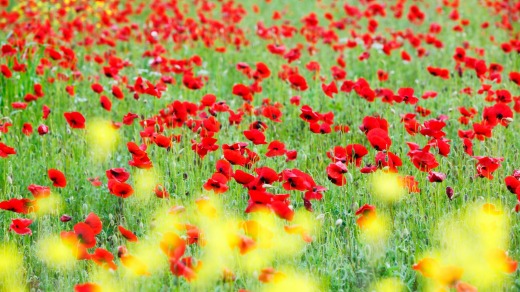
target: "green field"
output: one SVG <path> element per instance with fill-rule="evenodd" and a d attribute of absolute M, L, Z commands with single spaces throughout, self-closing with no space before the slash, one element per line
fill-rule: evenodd
<path fill-rule="evenodd" d="M 520 256 L 520 178 L 519 167 L 520 125 L 516 116 L 520 109 L 520 49 L 520 4 L 515 1 L 389 1 L 275 1 L 161 1 L 23 1 L 0 1 L 0 66 L 0 291 L 238 291 L 520 291 L 520 273 L 515 265 Z M 119 225 L 131 231 L 139 240 L 131 241 L 120 232 Z M 335 84 L 337 91 L 327 97 L 327 85 Z M 30 219 L 29 231 L 16 219 Z M 430 182 L 433 175 L 446 177 L 440 182 Z M 356 163 L 361 147 L 368 152 Z M 65 183 L 51 169 L 64 174 Z M 465 143 L 472 143 L 472 154 Z"/>

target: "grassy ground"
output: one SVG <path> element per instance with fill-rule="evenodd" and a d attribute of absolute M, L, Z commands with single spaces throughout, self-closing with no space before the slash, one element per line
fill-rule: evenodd
<path fill-rule="evenodd" d="M 519 94 L 518 86 L 508 79 L 508 73 L 520 69 L 520 60 L 517 53 L 504 54 L 499 45 L 511 38 L 510 33 L 494 26 L 501 19 L 474 1 L 463 1 L 458 9 L 461 17 L 470 21 L 462 33 L 451 30 L 459 22 L 448 19 L 451 8 L 442 7 L 442 13 L 434 12 L 439 1 L 423 1 L 418 4 L 427 16 L 421 25 L 411 24 L 405 17 L 411 3 L 405 3 L 405 16 L 397 21 L 389 9 L 394 1 L 386 1 L 387 17 L 377 17 L 379 25 L 376 35 L 389 37 L 391 32 L 402 30 L 425 34 L 434 21 L 444 27 L 438 37 L 444 44 L 440 49 L 424 43 L 428 56 L 419 59 L 408 41 L 389 56 L 375 49 L 370 49 L 370 59 L 360 62 L 357 57 L 366 50 L 360 45 L 341 54 L 346 62 L 347 80 L 365 78 L 373 88 L 413 87 L 418 97 L 428 90 L 438 91 L 438 97 L 417 103 L 432 111 L 430 117 L 417 117 L 420 123 L 443 114 L 449 116 L 444 130 L 451 141 L 451 153 L 446 157 L 435 155 L 440 165 L 434 170 L 447 174 L 445 182 L 434 184 L 409 161 L 407 142 L 415 142 L 422 147 L 430 140 L 422 135 L 410 136 L 401 122 L 401 114 L 414 112 L 414 105 L 404 104 L 369 103 L 355 94 L 341 92 L 331 99 L 323 93 L 320 81 L 304 68 L 309 61 L 318 61 L 326 84 L 333 80 L 329 69 L 340 55 L 321 40 L 316 45 L 317 53 L 311 56 L 304 48 L 301 58 L 293 63 L 309 84 L 309 90 L 299 92 L 277 76 L 286 60 L 270 53 L 265 47 L 274 41 L 260 39 L 255 32 L 259 20 L 267 27 L 287 23 L 301 29 L 303 16 L 316 11 L 320 25 L 326 28 L 325 11 L 339 19 L 346 16 L 340 2 L 291 1 L 247 1 L 242 4 L 248 15 L 234 26 L 242 29 L 250 44 L 237 50 L 225 41 L 217 40 L 213 48 L 206 48 L 201 41 L 188 41 L 179 45 L 161 37 L 168 27 L 156 27 L 165 58 L 180 60 L 197 55 L 204 61 L 192 71 L 209 77 L 201 90 L 191 90 L 182 85 L 182 75 L 169 74 L 177 80 L 158 98 L 143 94 L 136 101 L 120 79 L 126 75 L 131 86 L 138 75 L 155 84 L 162 74 L 150 66 L 151 58 L 142 55 L 155 46 L 134 36 L 151 34 L 150 15 L 159 15 L 146 4 L 141 15 L 131 14 L 127 23 L 106 25 L 99 22 L 99 13 L 108 3 L 93 4 L 91 12 L 76 14 L 70 9 L 61 20 L 56 16 L 57 4 L 37 2 L 35 17 L 24 16 L 21 9 L 26 3 L 12 3 L 4 10 L 21 12 L 20 19 L 5 26 L 0 34 L 2 45 L 13 39 L 25 39 L 25 49 L 14 54 L 28 67 L 25 73 L 14 72 L 11 78 L 0 77 L 0 105 L 3 121 L 13 123 L 8 132 L 1 134 L 1 142 L 16 149 L 16 154 L 0 160 L 0 200 L 32 197 L 26 188 L 31 184 L 51 186 L 46 170 L 53 168 L 61 170 L 68 180 L 65 188 L 51 188 L 58 203 L 49 210 L 25 215 L 2 210 L 0 220 L 0 240 L 4 249 L 11 248 L 10 257 L 23 259 L 21 264 L 0 265 L 0 276 L 19 279 L 14 285 L 22 290 L 66 291 L 81 283 L 93 282 L 124 291 L 208 290 L 239 290 L 284 289 L 284 283 L 293 288 L 311 288 L 310 282 L 319 290 L 366 291 L 383 279 L 396 278 L 406 291 L 429 290 L 436 286 L 411 267 L 427 254 L 448 249 L 443 255 L 467 248 L 471 238 L 451 244 L 446 241 L 446 232 L 472 224 L 471 210 L 489 201 L 503 210 L 502 218 L 510 224 L 499 231 L 505 239 L 498 244 L 513 259 L 520 258 L 520 226 L 515 211 L 516 197 L 507 190 L 504 179 L 518 167 L 519 125 L 515 118 L 507 127 L 498 126 L 493 129 L 493 136 L 485 141 L 473 140 L 475 156 L 505 157 L 493 180 L 476 177 L 475 159 L 465 153 L 456 131 L 472 129 L 457 122 L 459 106 L 474 107 L 479 111 L 473 122 L 480 122 L 484 106 L 492 106 L 477 92 L 483 83 L 493 85 L 493 89 L 509 89 L 514 97 Z M 231 180 L 227 192 L 216 195 L 201 188 L 214 171 L 216 161 L 222 157 L 222 145 L 248 141 L 242 133 L 255 120 L 267 122 L 266 141 L 279 140 L 298 152 L 297 160 L 286 162 L 284 157 L 266 158 L 267 145 L 249 145 L 262 159 L 250 170 L 234 167 L 252 173 L 255 167 L 266 166 L 278 171 L 297 168 L 311 175 L 317 183 L 327 188 L 321 201 L 313 201 L 313 213 L 305 211 L 300 191 L 284 191 L 279 181 L 269 191 L 276 194 L 291 193 L 291 204 L 297 213 L 296 224 L 308 220 L 313 241 L 305 244 L 297 235 L 274 234 L 280 240 L 288 240 L 282 248 L 257 251 L 264 260 L 251 268 L 238 254 L 215 250 L 210 240 L 221 241 L 225 233 L 213 230 L 229 221 L 254 218 L 254 214 L 244 214 L 249 199 L 247 189 Z M 234 83 L 252 84 L 235 66 L 239 61 L 253 65 L 262 61 L 271 69 L 272 75 L 262 82 L 263 91 L 256 94 L 252 105 L 259 108 L 264 98 L 283 104 L 281 124 L 260 116 L 246 115 L 240 126 L 229 125 L 227 112 L 215 115 L 222 126 L 216 137 L 221 148 L 202 159 L 191 149 L 191 138 L 200 141 L 199 135 L 184 127 L 165 130 L 165 134 L 180 134 L 182 139 L 168 150 L 149 144 L 147 152 L 154 166 L 151 170 L 140 170 L 127 164 L 131 157 L 125 145 L 130 141 L 141 143 L 139 119 L 130 126 L 124 125 L 117 131 L 117 144 L 107 157 L 93 157 L 98 141 L 89 142 L 89 126 L 97 119 L 120 122 L 129 111 L 147 120 L 176 100 L 199 103 L 204 94 L 213 93 L 235 111 L 242 107 L 243 100 L 231 93 Z M 386 204 L 373 195 L 370 175 L 361 173 L 352 163 L 348 165 L 348 183 L 340 188 L 328 180 L 326 170 L 330 162 L 325 153 L 332 147 L 356 143 L 365 145 L 369 151 L 362 164 L 372 163 L 376 152 L 358 128 L 367 115 L 379 115 L 388 121 L 392 145 L 389 150 L 404 160 L 398 174 L 414 176 L 421 192 L 407 194 L 397 202 Z M 117 256 L 117 247 L 123 245 L 147 262 L 152 274 L 144 277 L 131 276 L 117 258 L 118 271 L 106 272 L 91 261 L 78 261 L 58 267 L 45 262 L 41 242 L 70 229 L 93 211 L 104 224 L 96 244 Z M 162 235 L 165 211 L 176 205 L 187 206 L 186 220 L 198 225 L 208 237 L 208 246 L 190 245 L 186 253 L 219 273 L 224 265 L 236 275 L 236 281 L 201 280 L 190 283 L 171 274 L 166 258 L 158 248 L 157 239 Z M 456 75 L 453 53 L 464 42 L 470 43 L 469 55 L 503 65 L 502 84 L 476 78 L 474 71 L 468 69 L 461 78 Z M 74 19 L 78 15 L 83 24 L 93 24 L 92 32 L 77 32 L 68 43 L 55 36 L 55 44 L 38 44 L 34 38 L 35 32 L 22 29 L 16 23 L 44 24 L 51 15 L 49 26 L 59 36 L 60 24 Z M 304 103 L 322 113 L 333 111 L 335 124 L 350 125 L 350 133 L 313 134 L 299 116 Z M 388 217 L 388 225 L 375 241 L 364 240 L 363 231 L 356 223 L 356 209 L 365 204 L 371 204 Z M 35 72 L 41 58 L 48 58 L 45 47 L 58 49 L 61 44 L 73 48 L 78 61 L 75 70 L 60 68 L 55 61 L 39 76 Z M 129 182 L 136 190 L 133 196 L 122 200 L 108 192 L 105 170 L 124 166 L 131 174 Z M 104 55 L 108 51 L 133 64 L 119 72 L 119 82 L 102 74 L 102 65 L 86 60 L 85 56 Z M 137 24 L 129 41 L 117 41 L 114 47 L 95 44 L 103 33 L 132 23 Z M 515 271 L 479 287 L 483 291 L 520 290 L 519 272 Z M 206 221 L 197 214 L 194 201 L 204 195 L 214 198 L 221 206 L 217 219 Z M 289 275 L 290 282 L 263 284 L 258 279 L 260 269 L 270 266 Z M 36 82 L 42 85 L 45 96 L 29 104 L 25 110 L 12 109 L 11 102 L 22 101 Z M 23 236 L 9 230 L 12 218 L 32 218 L 32 236 Z M 62 113 L 71 111 L 81 112 L 86 117 L 87 129 L 71 129 Z M 94 80 L 103 86 L 112 103 L 111 112 L 105 111 L 99 104 L 99 96 L 90 89 Z M 449 80 L 431 76 L 425 68 L 430 65 L 449 69 L 453 74 Z M 140 239 L 140 243 L 129 243 L 118 233 L 118 224 L 131 229 Z M 289 49 L 301 44 L 307 49 L 307 41 L 298 33 L 293 37 L 279 40 Z M 158 182 L 172 195 L 167 199 L 156 199 L 152 190 Z M 109 90 L 114 83 L 120 84 L 126 97 L 122 100 L 114 99 Z M 78 80 L 48 82 L 62 73 L 70 77 L 77 70 L 83 77 Z M 186 17 L 196 17 L 194 3 L 180 1 L 179 6 L 187 5 Z M 389 81 L 381 82 L 376 78 L 378 68 L 389 72 Z M 22 135 L 23 123 L 32 123 L 35 132 L 30 136 Z M 336 31 L 340 40 L 354 40 L 348 29 Z M 42 136 L 35 131 L 40 123 L 49 126 L 49 133 Z M 367 18 L 361 17 L 357 34 L 366 33 Z M 52 111 L 47 120 L 42 120 L 42 107 L 45 103 Z M 445 188 L 451 186 L 457 195 L 452 201 L 446 197 Z M 412 61 L 403 63 L 400 53 L 403 49 L 412 55 Z M 103 184 L 96 188 L 86 179 L 99 176 Z M 301 106 L 290 105 L 289 99 L 295 95 L 301 96 Z M 271 20 L 274 10 L 287 12 L 280 20 Z M 443 259 L 449 265 L 469 265 L 448 257 Z M 469 271 L 460 280 L 478 286 L 470 281 L 475 274 Z M 5 55 L 0 62 L 12 68 L 13 58 Z M 219 8 L 205 15 L 223 20 Z M 96 41 L 90 46 L 79 45 L 88 35 Z M 74 217 L 69 223 L 60 222 L 59 217 L 65 213 Z M 273 215 L 276 228 L 289 224 Z M 70 97 L 65 90 L 66 85 L 74 85 L 75 95 Z M 14 288 L 6 279 L 0 287 L 6 291 Z M 460 94 L 465 86 L 474 90 L 472 95 Z M 492 24 L 486 31 L 479 27 L 485 20 Z M 485 56 L 478 57 L 474 49 L 485 49 Z M 174 23 L 173 12 L 165 8 L 167 17 Z M 216 52 L 214 47 L 227 47 L 226 53 Z M 215 1 L 214 5 L 221 7 L 224 3 Z M 22 30 L 14 36 L 15 28 Z"/>

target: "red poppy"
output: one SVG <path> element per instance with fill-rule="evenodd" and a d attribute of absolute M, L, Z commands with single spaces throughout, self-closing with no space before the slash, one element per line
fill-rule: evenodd
<path fill-rule="evenodd" d="M 180 260 L 170 260 L 170 270 L 172 274 L 178 277 L 182 276 L 183 277 L 189 282 L 195 279 L 196 277 L 196 271 L 198 267 L 193 265 L 193 262 L 191 257 L 186 257 Z"/>
<path fill-rule="evenodd" d="M 49 187 L 36 185 L 34 184 L 30 184 L 27 189 L 29 190 L 36 199 L 49 197 L 51 193 Z"/>
<path fill-rule="evenodd" d="M 131 196 L 134 192 L 132 186 L 123 182 L 120 182 L 114 179 L 115 180 L 109 180 L 108 185 L 108 186 L 110 193 L 118 197 L 125 198 L 127 198 Z"/>
<path fill-rule="evenodd" d="M 307 90 L 308 88 L 307 82 L 306 81 L 304 77 L 298 74 L 293 74 L 289 76 L 288 80 L 291 84 L 292 87 L 298 90 L 303 91 Z"/>
<path fill-rule="evenodd" d="M 366 204 L 365 204 L 356 211 L 355 214 L 356 216 L 360 216 L 356 221 L 357 225 L 361 228 L 364 228 L 376 219 L 376 207 L 372 205 Z"/>
<path fill-rule="evenodd" d="M 99 94 L 100 93 L 104 91 L 103 86 L 98 83 L 95 83 L 91 85 L 91 88 L 94 92 Z"/>
<path fill-rule="evenodd" d="M 226 160 L 221 159 L 217 161 L 216 166 L 216 172 L 221 174 L 225 176 L 228 180 L 232 177 L 233 177 L 233 169 L 231 164 Z"/>
<path fill-rule="evenodd" d="M 184 255 L 186 248 L 186 241 L 179 236 L 173 232 L 166 232 L 163 236 L 160 243 L 160 247 L 164 254 L 171 260 L 178 260 Z"/>
<path fill-rule="evenodd" d="M 103 109 L 105 109 L 107 111 L 111 111 L 112 105 L 112 103 L 109 98 L 104 95 L 101 95 L 100 99 L 100 103 Z"/>
<path fill-rule="evenodd" d="M 397 172 L 397 167 L 403 166 L 402 165 L 402 160 L 396 155 L 389 151 L 381 151 L 376 154 L 375 159 L 375 165 L 380 169 L 384 169 L 390 172 L 398 173 Z"/>
<path fill-rule="evenodd" d="M 154 194 L 155 192 L 156 197 L 161 198 L 166 198 L 170 197 L 170 195 L 163 185 L 159 184 L 158 183 L 154 189 Z"/>
<path fill-rule="evenodd" d="M 74 225 L 74 232 L 80 244 L 85 248 L 91 248 L 95 246 L 96 242 L 95 234 L 91 227 L 87 224 L 83 222 L 80 222 Z"/>
<path fill-rule="evenodd" d="M 491 180 L 493 177 L 492 173 L 496 171 L 501 165 L 500 163 L 505 159 L 503 158 L 495 158 L 483 156 L 476 156 L 473 158 L 477 159 L 476 168 L 477 172 L 477 176 L 481 177 L 485 177 Z"/>
<path fill-rule="evenodd" d="M 509 75 L 509 79 L 516 84 L 520 86 L 520 72 L 510 72 Z"/>
<path fill-rule="evenodd" d="M 485 107 L 483 113 L 483 119 L 489 127 L 493 127 L 499 123 L 504 126 L 507 126 L 511 121 L 513 117 L 513 112 L 507 104 L 503 103 L 498 103 L 491 107 Z"/>
<path fill-rule="evenodd" d="M 426 146 L 422 149 L 414 149 L 412 150 L 407 154 L 410 158 L 415 167 L 421 171 L 426 172 L 428 172 L 433 169 L 437 167 L 439 164 L 436 160 L 434 155 L 429 152 L 430 146 Z"/>
<path fill-rule="evenodd" d="M 99 187 L 103 184 L 102 183 L 99 179 L 99 177 L 94 177 L 96 178 L 87 178 L 88 181 L 95 187 Z"/>
<path fill-rule="evenodd" d="M 21 199 L 18 199 L 14 198 L 7 201 L 1 201 L 0 204 L 0 209 L 17 213 L 23 214 L 27 214 L 36 211 L 37 209 L 36 201 L 25 198 Z"/>
<path fill-rule="evenodd" d="M 92 231 L 93 231 L 94 235 L 98 235 L 101 232 L 102 228 L 102 223 L 99 217 L 94 213 L 90 213 L 86 218 L 84 222 L 91 227 Z"/>
<path fill-rule="evenodd" d="M 446 179 L 446 175 L 443 173 L 432 171 L 431 170 L 428 174 L 428 180 L 433 183 L 434 182 L 442 182 Z"/>
<path fill-rule="evenodd" d="M 265 155 L 268 157 L 283 156 L 286 152 L 285 144 L 284 143 L 277 140 L 270 142 L 268 146 L 268 151 Z"/>
<path fill-rule="evenodd" d="M 6 144 L 0 142 L 0 157 L 4 158 L 10 156 L 8 155 L 13 155 L 17 153 L 15 149 L 6 145 Z"/>
<path fill-rule="evenodd" d="M 91 259 L 98 265 L 105 269 L 110 270 L 115 270 L 118 268 L 117 267 L 113 260 L 114 260 L 114 255 L 105 249 L 101 248 L 97 248 L 94 253 L 93 255 L 92 253 Z"/>
<path fill-rule="evenodd" d="M 60 171 L 56 169 L 49 169 L 48 171 L 48 175 L 49 179 L 53 182 L 53 186 L 61 188 L 65 187 L 67 184 L 67 182 L 64 174 Z"/>
<path fill-rule="evenodd" d="M 120 225 L 119 224 L 118 229 L 124 238 L 125 237 L 128 241 L 133 242 L 137 242 L 138 240 L 137 236 L 133 232 L 129 230 L 124 228 L 124 227 Z"/>
<path fill-rule="evenodd" d="M 407 104 L 415 104 L 418 102 L 418 98 L 415 96 L 414 95 L 414 89 L 412 88 L 400 88 L 398 91 L 398 97 L 396 100 L 400 101 L 404 101 Z"/>
<path fill-rule="evenodd" d="M 27 136 L 30 136 L 33 132 L 33 128 L 31 124 L 29 123 L 24 123 L 22 129 L 22 133 Z"/>
<path fill-rule="evenodd" d="M 265 140 L 265 136 L 263 133 L 263 132 L 254 129 L 252 130 L 248 130 L 244 131 L 244 136 L 254 144 L 257 145 L 267 144 L 267 142 Z"/>
<path fill-rule="evenodd" d="M 326 84 L 322 84 L 322 89 L 325 94 L 326 95 L 331 98 L 333 98 L 333 95 L 338 93 L 338 89 L 335 82 L 333 81 L 331 81 L 331 83 L 327 85 Z"/>
<path fill-rule="evenodd" d="M 223 175 L 219 173 L 214 173 L 210 179 L 203 185 L 204 189 L 213 191 L 217 194 L 220 194 L 226 192 L 229 188 L 227 185 L 228 179 Z"/>
<path fill-rule="evenodd" d="M 127 249 L 123 246 L 119 246 L 118 249 L 118 256 L 120 259 L 122 264 L 134 274 L 138 276 L 148 276 L 151 274 L 150 273 L 146 264 L 144 263 L 139 259 L 128 253 Z"/>
<path fill-rule="evenodd" d="M 345 147 L 348 160 L 349 163 L 355 163 L 356 167 L 360 167 L 362 160 L 363 157 L 368 154 L 368 150 L 362 145 L 358 144 L 350 144 Z"/>
<path fill-rule="evenodd" d="M 428 66 L 427 69 L 429 73 L 433 76 L 439 77 L 445 79 L 450 79 L 449 70 L 442 68 L 438 68 L 430 66 Z"/>
<path fill-rule="evenodd" d="M 347 166 L 343 163 L 339 161 L 338 162 L 332 163 L 328 165 L 326 170 L 327 172 L 328 179 L 333 183 L 338 186 L 342 186 L 346 184 L 347 181 L 343 174 L 348 173 Z"/>
<path fill-rule="evenodd" d="M 369 142 L 373 148 L 379 151 L 384 150 L 386 150 L 391 146 L 392 142 L 386 131 L 380 128 L 376 128 L 371 130 L 367 133 L 367 137 Z"/>
<path fill-rule="evenodd" d="M 37 128 L 37 130 L 40 136 L 42 136 L 48 133 L 49 132 L 49 128 L 46 125 L 42 124 Z"/>
<path fill-rule="evenodd" d="M 418 181 L 416 181 L 414 176 L 403 176 L 405 177 L 400 177 L 401 182 L 403 186 L 407 189 L 409 193 L 419 193 L 420 191 L 419 187 L 418 186 Z"/>
<path fill-rule="evenodd" d="M 65 112 L 64 115 L 70 127 L 76 129 L 84 129 L 85 127 L 85 119 L 83 115 L 81 113 L 77 112 Z"/>
<path fill-rule="evenodd" d="M 32 223 L 33 221 L 29 219 L 25 219 L 21 218 L 22 219 L 12 219 L 12 222 L 9 229 L 20 235 L 32 235 L 32 231 L 29 227 Z"/>
<path fill-rule="evenodd" d="M 79 284 L 74 286 L 74 291 L 77 292 L 101 292 L 103 291 L 101 286 L 95 283 L 85 283 L 83 284 Z"/>

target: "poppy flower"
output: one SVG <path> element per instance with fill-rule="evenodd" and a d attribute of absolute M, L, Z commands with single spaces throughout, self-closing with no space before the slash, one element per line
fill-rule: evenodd
<path fill-rule="evenodd" d="M 516 84 L 520 86 L 520 72 L 510 72 L 509 75 L 509 79 Z"/>
<path fill-rule="evenodd" d="M 0 157 L 4 158 L 10 156 L 8 155 L 13 155 L 17 153 L 15 149 L 6 145 L 6 144 L 0 142 Z"/>
<path fill-rule="evenodd" d="M 241 151 L 235 150 L 226 149 L 223 151 L 224 157 L 227 161 L 229 161 L 232 165 L 236 165 L 245 166 L 248 161 L 246 157 L 243 156 L 240 152 Z"/>
<path fill-rule="evenodd" d="M 367 116 L 362 119 L 362 124 L 359 128 L 362 132 L 366 134 L 371 130 L 376 128 L 380 128 L 386 132 L 388 132 L 389 123 L 384 119 L 385 118 L 374 116 Z"/>
<path fill-rule="evenodd" d="M 346 184 L 347 180 L 344 176 L 344 174 L 348 172 L 347 168 L 345 164 L 339 161 L 338 162 L 332 163 L 328 165 L 326 170 L 328 178 L 331 182 L 338 186 L 342 186 Z"/>
<path fill-rule="evenodd" d="M 304 77 L 298 74 L 293 74 L 289 76 L 288 80 L 293 88 L 302 91 L 304 91 L 308 89 L 308 86 L 306 81 Z"/>
<path fill-rule="evenodd" d="M 186 257 L 179 260 L 170 260 L 170 270 L 172 274 L 178 277 L 184 277 L 188 282 L 193 281 L 196 277 L 196 271 L 199 267 L 199 264 L 198 266 L 194 266 L 193 264 L 192 257 Z"/>
<path fill-rule="evenodd" d="M 357 225 L 361 228 L 364 228 L 370 225 L 376 218 L 376 210 L 375 206 L 367 204 L 365 204 L 356 211 L 355 214 L 356 216 L 360 216 L 356 221 Z"/>
<path fill-rule="evenodd" d="M 36 185 L 34 184 L 32 184 L 27 187 L 27 188 L 32 194 L 36 199 L 49 197 L 51 192 L 49 187 Z"/>
<path fill-rule="evenodd" d="M 444 173 L 437 172 L 433 171 L 430 171 L 428 174 L 428 180 L 433 183 L 434 182 L 441 182 L 445 180 L 446 176 Z"/>
<path fill-rule="evenodd" d="M 416 168 L 423 172 L 428 172 L 433 169 L 437 167 L 439 164 L 435 158 L 435 156 L 429 152 L 429 146 L 426 146 L 422 149 L 417 149 L 409 151 L 408 155 Z"/>
<path fill-rule="evenodd" d="M 123 99 L 124 97 L 122 90 L 116 85 L 113 85 L 112 88 L 112 92 L 113 96 L 117 98 L 118 99 Z"/>
<path fill-rule="evenodd" d="M 99 187 L 103 184 L 102 183 L 99 179 L 99 177 L 94 177 L 96 178 L 87 178 L 88 181 L 95 187 Z"/>
<path fill-rule="evenodd" d="M 109 180 L 108 186 L 109 188 L 110 193 L 118 197 L 125 198 L 127 198 L 131 196 L 134 192 L 132 186 L 123 182 L 120 182 L 116 180 Z"/>
<path fill-rule="evenodd" d="M 254 130 L 248 130 L 244 131 L 244 136 L 249 140 L 255 145 L 259 145 L 266 144 L 268 143 L 265 141 L 265 136 L 263 133 L 263 132 L 253 129 Z"/>
<path fill-rule="evenodd" d="M 22 127 L 22 133 L 27 136 L 30 136 L 33 132 L 33 128 L 31 124 L 29 123 L 24 123 Z"/>
<path fill-rule="evenodd" d="M 37 209 L 36 201 L 25 198 L 21 199 L 19 199 L 14 198 L 9 200 L 0 202 L 0 209 L 17 213 L 23 214 L 27 214 L 36 211 Z"/>
<path fill-rule="evenodd" d="M 207 180 L 207 181 L 203 186 L 205 190 L 211 190 L 217 194 L 220 194 L 226 192 L 229 188 L 229 186 L 227 186 L 228 179 L 223 175 L 219 173 L 214 173 L 211 178 Z"/>
<path fill-rule="evenodd" d="M 221 159 L 217 161 L 216 166 L 216 172 L 221 174 L 225 176 L 228 180 L 232 177 L 233 177 L 233 170 L 232 166 L 227 160 Z"/>
<path fill-rule="evenodd" d="M 496 158 L 484 156 L 474 156 L 474 157 L 477 161 L 476 165 L 477 175 L 479 177 L 485 177 L 491 180 L 493 177 L 492 173 L 496 171 L 501 165 L 501 162 L 505 159 L 503 158 Z"/>
<path fill-rule="evenodd" d="M 392 142 L 387 132 L 380 128 L 376 128 L 371 130 L 367 133 L 367 138 L 369 142 L 373 148 L 379 151 L 384 150 L 386 150 L 391 146 Z"/>
<path fill-rule="evenodd" d="M 130 175 L 129 171 L 128 173 L 124 168 L 113 168 L 106 171 L 106 175 L 109 180 L 112 179 L 114 179 L 120 182 L 125 182 L 129 179 Z"/>
<path fill-rule="evenodd" d="M 358 144 L 350 144 L 345 147 L 348 161 L 350 163 L 355 163 L 356 167 L 360 167 L 362 160 L 362 158 L 368 154 L 368 150 L 362 145 Z"/>
<path fill-rule="evenodd" d="M 127 229 L 120 225 L 119 224 L 118 229 L 124 238 L 125 237 L 128 241 L 133 242 L 137 242 L 138 240 L 137 236 L 131 231 Z"/>
<path fill-rule="evenodd" d="M 400 88 L 398 91 L 398 96 L 400 101 L 404 101 L 407 104 L 415 104 L 418 102 L 418 98 L 414 95 L 414 89 L 412 88 Z"/>
<path fill-rule="evenodd" d="M 104 88 L 103 90 L 102 84 L 101 86 L 99 83 L 95 83 L 91 85 L 91 88 L 94 92 L 99 94 L 99 93 L 103 92 Z"/>
<path fill-rule="evenodd" d="M 48 133 L 49 132 L 49 128 L 46 125 L 42 124 L 38 126 L 37 130 L 40 136 L 42 136 Z"/>
<path fill-rule="evenodd" d="M 443 79 L 450 79 L 449 70 L 442 68 L 438 68 L 430 66 L 428 66 L 427 69 L 429 73 L 433 76 L 439 77 Z"/>
<path fill-rule="evenodd" d="M 154 192 L 156 196 L 156 197 L 161 198 L 168 198 L 170 195 L 164 187 L 163 185 L 159 184 L 158 183 L 154 189 Z"/>
<path fill-rule="evenodd" d="M 186 241 L 179 236 L 173 232 L 166 232 L 163 236 L 160 242 L 160 247 L 164 254 L 171 260 L 178 260 L 184 255 L 186 248 Z"/>
<path fill-rule="evenodd" d="M 66 223 L 64 222 L 68 222 L 72 220 L 72 217 L 68 215 L 65 214 L 60 217 L 60 221 Z"/>
<path fill-rule="evenodd" d="M 25 219 L 21 218 L 22 219 L 12 219 L 12 222 L 9 229 L 20 235 L 32 235 L 32 231 L 29 227 L 32 223 L 33 221 L 29 219 Z"/>
<path fill-rule="evenodd" d="M 513 112 L 507 104 L 503 103 L 498 103 L 491 107 L 485 107 L 483 113 L 483 119 L 489 127 L 493 127 L 499 123 L 504 126 L 508 125 L 513 117 Z"/>
<path fill-rule="evenodd" d="M 99 217 L 94 213 L 90 213 L 86 218 L 84 222 L 89 226 L 90 226 L 94 234 L 97 235 L 101 232 L 102 228 L 102 223 Z"/>
<path fill-rule="evenodd" d="M 277 140 L 270 142 L 268 146 L 268 151 L 265 155 L 268 157 L 283 156 L 286 152 L 285 144 L 284 143 Z"/>
<path fill-rule="evenodd" d="M 81 222 L 80 222 L 74 225 L 74 232 L 80 244 L 87 249 L 95 246 L 96 242 L 95 234 L 91 227 L 87 223 Z"/>
<path fill-rule="evenodd" d="M 269 267 L 270 268 L 266 268 L 262 269 L 260 274 L 257 279 L 263 283 L 275 283 L 279 282 L 287 277 L 283 272 L 277 271 L 273 268 Z"/>
<path fill-rule="evenodd" d="M 145 263 L 138 258 L 128 253 L 127 249 L 123 246 L 119 246 L 118 249 L 118 256 L 123 266 L 133 273 L 134 275 L 139 276 L 149 276 L 150 274 L 148 267 Z"/>
<path fill-rule="evenodd" d="M 112 103 L 109 98 L 104 95 L 101 95 L 100 100 L 101 107 L 107 111 L 111 111 L 112 105 Z"/>
<path fill-rule="evenodd" d="M 384 169 L 390 172 L 396 173 L 398 172 L 397 167 L 403 166 L 402 165 L 402 160 L 398 156 L 393 153 L 389 151 L 381 151 L 376 154 L 375 159 L 375 165 L 380 169 Z"/>
<path fill-rule="evenodd" d="M 518 187 L 519 185 L 520 187 L 520 172 L 516 170 L 515 170 L 512 175 L 506 177 L 504 180 L 508 190 L 512 193 L 514 194 L 518 192 L 516 191 Z M 520 189 L 519 192 L 520 194 Z"/>
<path fill-rule="evenodd" d="M 412 266 L 413 269 L 420 272 L 424 277 L 433 279 L 439 284 L 443 286 L 452 286 L 456 284 L 461 278 L 463 273 L 463 269 L 456 266 L 444 266 L 436 259 L 427 257 L 422 259 L 416 264 Z"/>
<path fill-rule="evenodd" d="M 97 248 L 94 253 L 93 255 L 92 253 L 91 260 L 93 261 L 98 265 L 105 269 L 110 270 L 115 270 L 118 268 L 117 267 L 113 260 L 114 260 L 114 255 L 105 249 L 101 248 Z"/>
<path fill-rule="evenodd" d="M 49 169 L 48 171 L 48 175 L 49 179 L 53 182 L 53 186 L 56 187 L 62 188 L 66 186 L 67 184 L 67 182 L 64 174 L 60 171 L 56 169 Z"/>
<path fill-rule="evenodd" d="M 103 291 L 101 286 L 95 283 L 86 283 L 82 284 L 79 284 L 74 286 L 74 292 L 101 292 Z"/>
<path fill-rule="evenodd" d="M 76 129 L 84 129 L 85 127 L 85 119 L 83 115 L 81 113 L 77 112 L 65 112 L 64 115 L 70 127 Z"/>
<path fill-rule="evenodd" d="M 333 81 L 331 81 L 331 83 L 327 85 L 328 84 L 322 84 L 321 86 L 323 91 L 328 97 L 333 98 L 333 95 L 338 93 L 338 89 L 335 82 Z"/>
<path fill-rule="evenodd" d="M 47 119 L 50 113 L 51 113 L 51 109 L 46 105 L 43 105 L 42 108 L 42 113 L 43 113 L 42 117 L 43 119 Z"/>
<path fill-rule="evenodd" d="M 271 209 L 272 209 L 277 216 L 288 221 L 292 221 L 294 216 L 294 212 L 289 205 L 288 202 L 275 200 L 269 204 Z"/>
<path fill-rule="evenodd" d="M 12 77 L 12 73 L 8 66 L 5 65 L 5 64 L 1 64 L 3 65 L 0 65 L 0 72 L 5 76 L 3 77 L 10 78 Z"/>

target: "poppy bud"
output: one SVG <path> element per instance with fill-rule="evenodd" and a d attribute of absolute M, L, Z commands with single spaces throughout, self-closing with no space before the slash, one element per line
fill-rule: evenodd
<path fill-rule="evenodd" d="M 342 224 L 343 222 L 343 220 L 341 219 L 337 219 L 335 223 L 336 226 L 338 226 Z"/>
<path fill-rule="evenodd" d="M 42 135 L 40 136 L 47 134 L 49 130 L 49 128 L 45 125 L 41 124 L 38 128 L 37 130 L 38 130 L 39 135 Z"/>
<path fill-rule="evenodd" d="M 64 222 L 68 222 L 73 219 L 72 218 L 72 217 L 68 215 L 65 214 L 60 217 L 60 221 L 66 223 Z"/>
<path fill-rule="evenodd" d="M 448 186 L 447 188 L 446 186 L 446 194 L 449 199 L 452 200 L 454 196 L 454 192 L 453 188 Z"/>

